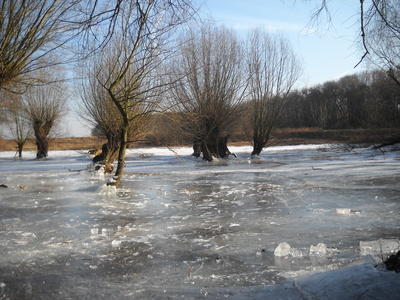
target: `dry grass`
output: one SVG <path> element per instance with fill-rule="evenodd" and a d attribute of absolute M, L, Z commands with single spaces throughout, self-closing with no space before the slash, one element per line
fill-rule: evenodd
<path fill-rule="evenodd" d="M 49 146 L 49 150 L 85 150 L 97 148 L 101 148 L 101 147 L 104 142 L 104 140 L 97 137 L 79 137 L 75 138 L 55 138 L 50 140 Z M 16 142 L 9 140 L 0 139 L 0 151 L 16 151 Z M 24 151 L 36 151 L 36 146 L 34 140 L 29 140 L 24 147 Z"/>

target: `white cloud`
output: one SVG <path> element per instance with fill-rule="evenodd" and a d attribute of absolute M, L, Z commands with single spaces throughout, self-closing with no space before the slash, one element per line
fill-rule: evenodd
<path fill-rule="evenodd" d="M 216 21 L 237 30 L 247 30 L 251 28 L 258 27 L 262 27 L 270 31 L 294 31 L 298 32 L 304 30 L 304 26 L 296 23 L 275 21 L 267 19 L 257 18 L 249 18 L 230 15 L 218 14 L 215 18 Z"/>
<path fill-rule="evenodd" d="M 354 69 L 351 69 L 347 70 L 341 73 L 332 79 L 337 80 L 338 80 L 345 76 L 350 74 L 353 73 L 354 73 Z"/>

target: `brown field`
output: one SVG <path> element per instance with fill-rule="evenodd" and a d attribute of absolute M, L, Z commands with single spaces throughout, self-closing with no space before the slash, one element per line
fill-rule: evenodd
<path fill-rule="evenodd" d="M 97 137 L 70 137 L 68 138 L 56 138 L 50 139 L 49 146 L 49 150 L 85 150 L 101 147 L 102 143 L 104 143 L 104 139 Z M 16 151 L 16 144 L 13 140 L 8 140 L 0 139 L 0 151 Z M 24 151 L 36 151 L 36 146 L 34 140 L 29 140 L 24 147 Z"/>
<path fill-rule="evenodd" d="M 369 130 L 365 129 L 347 130 L 324 130 L 316 128 L 301 128 L 299 129 L 279 129 L 275 130 L 270 140 L 270 145 L 285 145 L 308 144 L 338 143 L 357 144 L 378 144 L 387 143 L 393 141 L 399 141 L 400 133 L 400 129 L 379 129 Z M 104 139 L 97 137 L 70 137 L 68 138 L 54 138 L 50 140 L 49 150 L 86 150 L 100 148 L 105 141 Z M 229 145 L 249 145 L 252 143 L 239 134 L 233 134 L 229 141 Z M 0 151 L 16 151 L 16 146 L 15 141 L 0 139 Z M 36 146 L 33 140 L 27 142 L 23 151 L 36 151 Z M 163 146 L 152 143 L 135 143 L 130 147 Z"/>

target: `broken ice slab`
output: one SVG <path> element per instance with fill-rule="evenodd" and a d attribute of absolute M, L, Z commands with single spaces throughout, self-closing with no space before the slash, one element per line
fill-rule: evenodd
<path fill-rule="evenodd" d="M 310 255 L 326 255 L 328 251 L 326 244 L 322 243 L 318 243 L 317 246 L 311 245 L 310 248 Z"/>
<path fill-rule="evenodd" d="M 381 240 L 369 241 L 360 241 L 360 248 L 361 254 L 362 256 L 371 255 L 377 255 L 394 253 L 398 251 L 400 251 L 400 241 L 397 239 L 379 239 Z"/>
<path fill-rule="evenodd" d="M 93 228 L 89 231 L 91 231 L 91 235 L 95 235 L 99 234 L 99 228 Z"/>
<path fill-rule="evenodd" d="M 290 252 L 291 247 L 288 243 L 284 242 L 282 242 L 276 247 L 274 251 L 274 255 L 280 257 L 288 256 Z"/>
<path fill-rule="evenodd" d="M 112 247 L 121 247 L 122 243 L 122 240 L 116 240 L 116 239 L 111 242 Z"/>
<path fill-rule="evenodd" d="M 293 248 L 292 247 L 289 253 L 292 257 L 297 258 L 299 258 L 303 257 L 303 254 L 299 249 Z"/>
<path fill-rule="evenodd" d="M 336 208 L 336 214 L 341 215 L 347 215 L 351 214 L 351 209 L 349 208 Z"/>
<path fill-rule="evenodd" d="M 350 209 L 352 208 L 336 208 L 336 214 L 339 215 L 347 215 L 360 214 L 361 212 L 362 211 L 354 210 Z"/>
<path fill-rule="evenodd" d="M 302 257 L 303 255 L 299 249 L 293 248 L 286 242 L 282 242 L 276 247 L 274 251 L 274 255 L 278 257 L 285 257 L 291 255 L 289 256 L 296 257 Z"/>

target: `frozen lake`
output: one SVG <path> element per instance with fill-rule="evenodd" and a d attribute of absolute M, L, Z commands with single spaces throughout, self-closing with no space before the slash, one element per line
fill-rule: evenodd
<path fill-rule="evenodd" d="M 396 251 L 400 234 L 400 152 L 387 147 L 384 152 L 366 147 L 345 152 L 344 147 L 324 145 L 269 147 L 259 158 L 249 159 L 251 147 L 229 147 L 238 157 L 209 163 L 191 156 L 191 148 L 175 148 L 171 151 L 163 148 L 132 149 L 128 151 L 124 178 L 119 189 L 105 186 L 106 178 L 87 169 L 91 157 L 79 151 L 50 151 L 47 160 L 36 160 L 34 152 L 25 152 L 23 160 L 13 159 L 13 152 L 0 152 L 0 183 L 9 186 L 0 190 L 0 299 L 261 299 L 321 299 L 333 299 L 337 296 L 331 282 L 313 277 L 326 274 L 338 280 L 339 297 L 346 295 L 345 299 L 400 299 L 400 275 L 383 269 L 380 258 L 389 255 L 375 248 L 361 248 L 360 243 L 379 241 L 392 243 L 389 251 Z M 275 250 L 283 241 L 291 246 L 287 255 Z M 387 285 L 376 289 L 368 285 L 380 283 L 375 277 L 383 278 Z M 327 283 L 325 288 L 317 287 L 311 282 Z M 356 284 L 348 288 L 350 279 Z"/>

